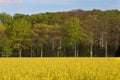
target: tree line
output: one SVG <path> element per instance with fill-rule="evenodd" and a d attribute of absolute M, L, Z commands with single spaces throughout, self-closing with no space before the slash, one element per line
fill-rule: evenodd
<path fill-rule="evenodd" d="M 34 14 L 30 15 L 17 13 L 16 14 L 12 16 L 6 13 L 0 13 L 0 56 L 3 57 L 74 57 L 108 57 L 115 56 L 115 53 L 118 48 L 120 44 L 120 11 L 118 10 L 108 10 L 104 11 L 95 9 L 93 10 L 88 11 L 77 9 L 79 10 L 75 10 L 63 12 L 50 12 Z"/>

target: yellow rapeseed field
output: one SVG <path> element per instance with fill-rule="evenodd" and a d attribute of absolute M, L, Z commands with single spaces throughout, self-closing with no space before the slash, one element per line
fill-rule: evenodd
<path fill-rule="evenodd" d="M 120 59 L 118 58 L 0 58 L 0 80 L 120 80 Z"/>

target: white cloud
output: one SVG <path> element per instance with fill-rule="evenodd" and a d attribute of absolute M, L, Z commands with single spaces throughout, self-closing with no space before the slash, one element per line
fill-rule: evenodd
<path fill-rule="evenodd" d="M 0 4 L 18 4 L 23 2 L 23 0 L 0 0 Z"/>

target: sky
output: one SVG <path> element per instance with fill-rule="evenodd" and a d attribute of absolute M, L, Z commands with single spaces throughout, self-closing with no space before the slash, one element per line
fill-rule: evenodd
<path fill-rule="evenodd" d="M 46 12 L 57 12 L 68 11 L 77 9 L 88 10 L 96 9 L 105 10 L 117 9 L 120 10 L 120 0 L 0 0 L 0 13 L 3 12 L 13 15 L 16 13 L 29 14 L 43 13 Z"/>

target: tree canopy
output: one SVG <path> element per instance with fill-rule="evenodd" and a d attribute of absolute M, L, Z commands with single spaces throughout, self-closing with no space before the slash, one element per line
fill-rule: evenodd
<path fill-rule="evenodd" d="M 81 10 L 77 9 L 79 10 L 75 10 L 63 12 L 50 12 L 34 14 L 30 15 L 22 14 L 16 14 L 12 16 L 8 14 L 4 13 L 0 13 L 0 56 L 8 57 L 9 56 L 18 57 L 16 56 L 23 57 L 36 57 L 40 56 L 42 57 L 69 56 L 89 56 L 93 57 L 95 56 L 99 57 L 108 56 L 115 56 L 115 53 L 118 48 L 120 44 L 119 42 L 120 40 L 120 11 L 118 10 L 108 10 L 104 11 L 95 9 L 90 11 Z"/>

